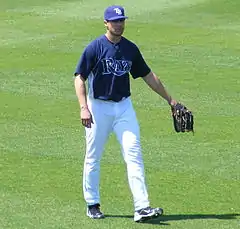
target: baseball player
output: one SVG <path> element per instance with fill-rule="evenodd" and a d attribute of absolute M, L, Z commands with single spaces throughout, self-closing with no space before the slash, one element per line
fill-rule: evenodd
<path fill-rule="evenodd" d="M 136 45 L 121 35 L 124 31 L 126 17 L 124 11 L 123 7 L 114 5 L 107 8 L 104 13 L 104 22 L 106 29 L 106 33 L 91 42 L 85 49 L 77 65 L 75 73 L 75 88 L 80 106 L 80 114 L 82 123 L 85 128 L 86 136 L 86 152 L 84 164 L 83 183 L 83 192 L 87 207 L 87 216 L 94 219 L 99 219 L 104 218 L 104 214 L 100 210 L 99 178 L 100 168 L 100 161 L 104 147 L 110 133 L 114 132 L 122 148 L 122 154 L 126 164 L 129 184 L 133 196 L 134 204 L 134 222 L 140 222 L 154 218 L 163 214 L 162 208 L 154 208 L 150 207 L 147 189 L 145 182 L 144 167 L 141 151 L 140 140 L 139 126 L 131 100 L 130 83 L 129 74 L 135 79 L 142 78 L 150 88 L 166 100 L 171 107 L 177 102 L 171 98 L 158 78 L 151 70 L 145 61 Z M 85 83 L 88 80 L 88 89 L 87 91 Z"/>

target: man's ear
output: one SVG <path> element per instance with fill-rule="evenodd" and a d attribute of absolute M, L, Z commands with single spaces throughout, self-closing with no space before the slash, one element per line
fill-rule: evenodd
<path fill-rule="evenodd" d="M 104 24 L 107 30 L 108 30 L 108 21 L 104 20 Z"/>

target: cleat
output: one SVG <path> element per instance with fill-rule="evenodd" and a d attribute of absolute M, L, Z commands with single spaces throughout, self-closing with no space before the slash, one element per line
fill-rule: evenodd
<path fill-rule="evenodd" d="M 148 207 L 144 208 L 135 212 L 134 217 L 134 221 L 137 222 L 144 222 L 152 219 L 156 219 L 157 218 L 163 214 L 163 209 L 159 208 L 155 208 Z"/>
<path fill-rule="evenodd" d="M 88 206 L 87 211 L 87 216 L 93 219 L 102 219 L 104 218 L 104 214 L 100 211 L 100 204 L 94 204 L 96 205 L 92 205 Z"/>

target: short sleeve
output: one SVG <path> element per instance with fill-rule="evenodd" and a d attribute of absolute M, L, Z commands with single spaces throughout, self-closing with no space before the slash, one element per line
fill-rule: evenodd
<path fill-rule="evenodd" d="M 88 77 L 88 76 L 92 70 L 95 64 L 95 50 L 91 44 L 85 48 L 85 49 L 78 63 L 74 74 L 75 76 L 79 74 L 86 80 Z"/>
<path fill-rule="evenodd" d="M 132 64 L 131 70 L 130 72 L 133 78 L 135 79 L 139 77 L 144 77 L 148 74 L 149 74 L 151 70 L 145 61 L 138 47 L 136 47 L 135 54 Z"/>

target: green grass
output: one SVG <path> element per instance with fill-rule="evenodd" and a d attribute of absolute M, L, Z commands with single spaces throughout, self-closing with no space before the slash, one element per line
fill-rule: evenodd
<path fill-rule="evenodd" d="M 111 135 L 102 159 L 101 182 L 101 195 L 102 209 L 109 217 L 101 221 L 92 221 L 85 217 L 85 205 L 82 195 L 82 171 L 85 147 L 84 132 L 79 120 L 79 108 L 73 86 L 72 74 L 84 46 L 93 39 L 104 32 L 102 17 L 105 7 L 116 2 L 108 0 L 101 1 L 93 0 L 86 1 L 34 0 L 9 1 L 2 0 L 0 4 L 0 126 L 0 170 L 0 228 L 9 229 L 54 228 L 58 229 L 101 228 L 151 228 L 156 227 L 174 229 L 237 229 L 240 225 L 240 144 L 239 140 L 240 112 L 240 31 L 240 0 L 154 0 L 150 2 L 146 0 L 120 0 L 130 18 L 127 23 L 125 36 L 137 43 L 150 66 L 160 77 L 172 95 L 194 111 L 196 135 L 174 133 L 169 107 L 140 80 L 132 80 L 132 98 L 141 127 L 142 147 L 150 199 L 153 206 L 162 206 L 166 211 L 160 222 L 141 225 L 132 222 L 133 206 L 131 195 L 127 182 L 125 167 L 116 138 Z"/>

